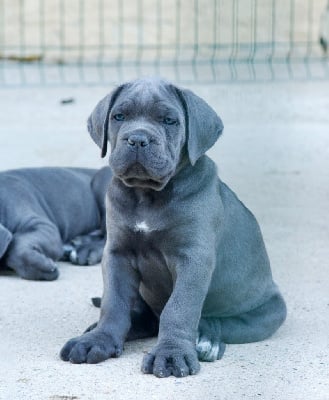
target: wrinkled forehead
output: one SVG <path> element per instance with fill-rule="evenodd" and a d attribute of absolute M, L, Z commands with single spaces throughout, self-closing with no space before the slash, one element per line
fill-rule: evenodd
<path fill-rule="evenodd" d="M 155 111 L 171 112 L 175 111 L 181 113 L 183 112 L 180 101 L 174 87 L 164 81 L 156 80 L 139 80 L 126 84 L 116 100 L 114 106 L 114 108 L 128 109 L 132 110 L 136 113 L 151 113 Z"/>

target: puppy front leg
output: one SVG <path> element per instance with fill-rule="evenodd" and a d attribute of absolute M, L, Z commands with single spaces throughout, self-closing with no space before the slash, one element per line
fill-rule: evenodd
<path fill-rule="evenodd" d="M 196 345 L 197 330 L 203 305 L 209 286 L 215 262 L 208 257 L 192 258 L 186 257 L 180 260 L 176 268 L 176 280 L 173 291 L 167 303 L 160 316 L 160 321 L 158 342 L 154 349 L 144 357 L 142 365 L 142 372 L 147 373 L 152 373 L 158 377 L 165 377 L 172 375 L 179 377 L 196 374 L 200 368 L 195 343 Z"/>
<path fill-rule="evenodd" d="M 105 360 L 111 357 L 116 357 L 120 356 L 123 350 L 123 345 L 131 324 L 131 319 L 130 315 L 132 306 L 138 294 L 139 283 L 139 279 L 136 273 L 131 267 L 128 260 L 123 256 L 113 252 L 107 253 L 105 249 L 105 255 L 102 265 L 103 270 L 104 292 L 101 304 L 101 312 L 100 319 L 95 328 L 78 337 L 71 339 L 65 344 L 60 353 L 62 360 L 74 363 L 97 363 Z"/>

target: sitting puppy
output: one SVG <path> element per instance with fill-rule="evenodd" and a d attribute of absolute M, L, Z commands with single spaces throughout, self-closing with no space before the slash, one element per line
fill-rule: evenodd
<path fill-rule="evenodd" d="M 1 264 L 14 270 L 23 278 L 32 280 L 55 280 L 58 276 L 58 271 L 55 260 L 70 258 L 72 262 L 80 265 L 98 263 L 101 259 L 105 242 L 105 197 L 106 189 L 111 178 L 111 172 L 109 167 L 105 167 L 98 171 L 90 169 L 45 167 L 46 168 L 31 168 L 5 171 L 0 173 L 0 258 Z"/>
<path fill-rule="evenodd" d="M 144 79 L 121 85 L 98 103 L 88 122 L 89 133 L 105 155 L 108 137 L 111 145 L 110 165 L 114 175 L 107 194 L 107 223 L 112 225 L 107 231 L 107 240 L 102 263 L 104 287 L 99 322 L 81 336 L 68 341 L 61 351 L 61 358 L 72 363 L 96 363 L 121 354 L 125 340 L 153 335 L 159 329 L 157 345 L 144 358 L 141 371 L 161 377 L 173 376 L 180 377 L 198 373 L 200 367 L 198 360 L 213 361 L 222 357 L 227 343 L 243 343 L 263 340 L 272 335 L 287 317 L 285 303 L 272 277 L 269 262 L 259 227 L 253 215 L 218 177 L 215 164 L 204 154 L 215 142 L 223 130 L 222 121 L 206 102 L 188 90 L 180 89 L 164 81 Z M 155 330 L 153 321 L 160 321 Z"/>

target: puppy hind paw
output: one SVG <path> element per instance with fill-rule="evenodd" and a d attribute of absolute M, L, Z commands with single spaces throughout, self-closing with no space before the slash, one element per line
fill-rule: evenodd
<path fill-rule="evenodd" d="M 73 265 L 93 265 L 97 264 L 101 261 L 103 252 L 103 242 L 98 243 L 92 243 L 76 247 L 71 250 L 69 254 L 69 259 Z"/>
<path fill-rule="evenodd" d="M 71 251 L 69 257 L 69 259 L 73 265 L 94 265 L 100 262 L 101 260 L 101 255 L 96 251 L 95 253 L 94 249 L 90 249 L 89 247 L 79 247 L 81 248 L 76 248 Z"/>
<path fill-rule="evenodd" d="M 61 257 L 60 260 L 61 261 L 70 261 L 71 253 L 75 250 L 74 246 L 68 243 L 65 243 L 62 247 L 63 252 Z"/>
<path fill-rule="evenodd" d="M 200 320 L 198 330 L 198 337 L 196 341 L 196 349 L 198 356 L 199 360 L 204 361 L 209 361 L 209 362 L 221 359 L 225 351 L 226 346 L 224 342 L 221 340 L 222 336 L 221 331 L 221 322 L 219 318 L 212 318 L 202 317 Z"/>
<path fill-rule="evenodd" d="M 197 341 L 196 346 L 196 350 L 198 355 L 198 359 L 201 361 L 212 362 L 221 359 L 223 356 L 225 351 L 226 345 L 225 343 L 217 341 L 212 341 L 209 339 L 205 337 L 200 337 Z"/>

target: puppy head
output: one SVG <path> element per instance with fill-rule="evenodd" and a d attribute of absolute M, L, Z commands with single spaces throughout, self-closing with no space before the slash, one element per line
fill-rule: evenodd
<path fill-rule="evenodd" d="M 200 98 L 188 90 L 180 89 L 163 80 L 141 79 L 120 86 L 99 102 L 88 120 L 88 129 L 93 139 L 102 149 L 102 157 L 106 154 L 108 138 L 111 145 L 110 165 L 114 174 L 128 186 L 133 186 L 158 190 L 162 190 L 171 178 L 175 174 L 184 154 L 187 154 L 192 165 L 215 143 L 223 128 L 222 122 L 215 112 Z"/>

